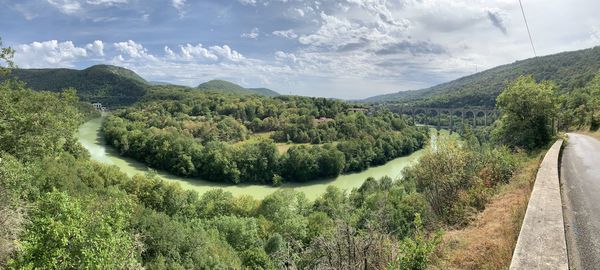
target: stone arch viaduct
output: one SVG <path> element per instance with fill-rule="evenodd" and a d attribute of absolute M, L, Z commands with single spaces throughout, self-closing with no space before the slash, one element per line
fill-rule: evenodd
<path fill-rule="evenodd" d="M 415 107 L 395 106 L 393 105 L 388 108 L 393 112 L 405 115 L 410 115 L 414 124 L 416 121 L 415 116 L 419 114 L 425 115 L 426 123 L 430 118 L 437 123 L 433 125 L 439 128 L 448 128 L 452 130 L 454 127 L 454 117 L 460 117 L 461 124 L 471 124 L 474 126 L 485 126 L 493 124 L 493 119 L 497 119 L 500 114 L 498 110 L 492 109 L 470 108 L 444 108 L 422 107 Z M 448 124 L 444 125 L 442 122 L 442 115 L 449 119 Z M 483 117 L 483 123 L 479 123 L 476 121 L 478 117 Z"/>

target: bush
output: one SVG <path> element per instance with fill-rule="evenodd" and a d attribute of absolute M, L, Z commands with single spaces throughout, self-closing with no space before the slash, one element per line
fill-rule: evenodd
<path fill-rule="evenodd" d="M 400 244 L 399 254 L 395 261 L 388 266 L 388 269 L 409 270 L 422 270 L 427 269 L 430 259 L 429 257 L 441 240 L 441 233 L 434 234 L 433 236 L 427 236 L 426 232 L 423 229 L 421 219 L 419 214 L 417 214 L 414 221 L 415 227 L 415 232 L 414 236 L 405 238 Z"/>

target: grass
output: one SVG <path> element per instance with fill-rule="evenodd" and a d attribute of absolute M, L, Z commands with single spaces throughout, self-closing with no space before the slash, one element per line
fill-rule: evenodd
<path fill-rule="evenodd" d="M 271 136 L 273 132 L 258 132 L 252 134 L 245 140 L 234 143 L 233 145 L 241 145 L 247 143 L 254 142 L 263 139 L 269 139 Z M 308 145 L 314 145 L 316 144 L 306 143 L 294 143 L 289 142 L 285 143 L 276 143 L 276 147 L 279 153 L 279 154 L 283 154 L 287 152 L 289 148 L 293 146 Z M 338 142 L 336 141 L 331 143 L 335 145 L 338 143 Z M 322 145 L 324 144 L 320 144 L 318 145 Z"/>
<path fill-rule="evenodd" d="M 485 210 L 477 215 L 474 220 L 468 226 L 461 229 L 447 231 L 444 235 L 442 243 L 438 248 L 431 269 L 508 269 L 526 210 L 529 198 L 542 155 L 529 159 L 513 177 L 509 183 L 500 187 L 487 205 Z"/>

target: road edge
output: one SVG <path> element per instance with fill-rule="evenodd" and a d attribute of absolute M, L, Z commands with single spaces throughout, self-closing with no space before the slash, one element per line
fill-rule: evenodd
<path fill-rule="evenodd" d="M 563 140 L 559 139 L 552 146 L 546 154 L 538 170 L 535 183 L 529 201 L 526 212 L 511 262 L 510 269 L 568 269 L 568 261 L 563 213 L 563 209 L 560 186 L 559 175 L 559 159 L 562 148 Z"/>

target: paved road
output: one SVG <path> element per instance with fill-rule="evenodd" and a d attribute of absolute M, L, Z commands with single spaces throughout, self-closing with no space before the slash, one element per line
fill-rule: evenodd
<path fill-rule="evenodd" d="M 570 133 L 568 143 L 563 152 L 561 164 L 561 175 L 562 191 L 567 243 L 570 267 L 578 269 L 600 269 L 600 141 L 594 138 L 585 135 Z"/>

